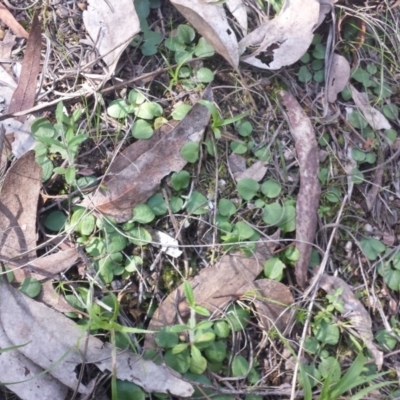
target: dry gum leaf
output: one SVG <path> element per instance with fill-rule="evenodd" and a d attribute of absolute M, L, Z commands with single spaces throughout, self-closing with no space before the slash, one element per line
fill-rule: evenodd
<path fill-rule="evenodd" d="M 300 253 L 300 259 L 296 262 L 295 271 L 296 281 L 300 287 L 304 287 L 307 279 L 307 272 L 317 225 L 318 209 L 320 193 L 320 186 L 318 178 L 319 164 L 318 147 L 313 127 L 310 120 L 302 109 L 297 101 L 292 94 L 282 91 L 280 95 L 282 103 L 286 109 L 290 130 L 295 141 L 297 157 L 299 163 L 300 183 L 300 188 L 296 204 L 296 246 Z"/>
<path fill-rule="evenodd" d="M 140 32 L 140 22 L 134 7 L 134 2 L 130 0 L 90 0 L 87 8 L 83 13 L 83 19 L 85 27 L 95 45 L 98 52 L 108 67 L 108 75 L 111 76 L 115 69 L 118 61 L 122 53 L 129 44 L 135 35 Z"/>
<path fill-rule="evenodd" d="M 308 49 L 311 44 L 313 37 L 313 33 L 319 21 L 320 9 L 320 3 L 316 0 L 311 0 L 293 1 L 286 1 L 281 11 L 274 19 L 268 20 L 246 36 L 239 44 L 241 54 L 248 46 L 257 46 L 257 49 L 249 55 L 242 56 L 241 60 L 254 66 L 265 69 L 278 69 L 284 66 L 291 65 L 300 59 Z M 262 53 L 272 56 L 272 60 L 268 65 L 263 62 L 260 57 Z"/>
<path fill-rule="evenodd" d="M 100 189 L 93 195 L 88 197 L 83 204 L 87 206 L 93 207 L 106 214 L 112 216 L 119 222 L 124 222 L 132 218 L 132 210 L 135 205 L 145 202 L 150 196 L 156 192 L 162 179 L 171 173 L 180 171 L 186 164 L 180 153 L 184 144 L 190 141 L 199 142 L 209 121 L 210 113 L 206 107 L 200 104 L 196 104 L 185 117 L 168 135 L 158 131 L 149 140 L 137 141 L 116 158 L 116 166 L 111 168 L 103 183 L 106 189 Z M 213 98 L 211 88 L 207 88 L 202 98 L 211 102 Z"/>
<path fill-rule="evenodd" d="M 276 247 L 275 242 L 258 242 L 255 254 L 250 257 L 246 257 L 240 252 L 224 256 L 218 263 L 203 270 L 195 278 L 188 280 L 193 289 L 196 304 L 206 307 L 212 313 L 222 309 L 234 299 L 244 295 L 251 298 L 257 298 L 257 307 L 262 319 L 265 328 L 269 328 L 273 324 L 280 328 L 284 327 L 287 315 L 283 312 L 293 301 L 289 289 L 282 284 L 266 280 L 253 282 L 263 269 L 264 262 L 271 257 L 271 252 Z M 177 310 L 184 319 L 189 315 L 188 305 L 183 296 L 183 285 L 181 285 L 164 300 L 154 314 L 149 325 L 149 329 L 154 330 L 177 323 Z M 154 341 L 153 335 L 146 335 L 145 348 L 153 347 Z"/>
<path fill-rule="evenodd" d="M 188 397 L 194 392 L 191 385 L 181 380 L 178 374 L 144 359 L 138 355 L 126 350 L 117 353 L 115 364 L 112 355 L 112 346 L 108 343 L 104 343 L 95 337 L 88 334 L 72 321 L 63 315 L 24 295 L 3 281 L 0 284 L 0 304 L 2 304 L 0 320 L 8 339 L 12 345 L 27 344 L 17 349 L 21 354 L 43 369 L 47 370 L 49 374 L 64 385 L 83 394 L 91 393 L 90 383 L 86 385 L 78 379 L 75 369 L 82 363 L 93 364 L 103 371 L 115 371 L 117 378 L 135 383 L 148 392 L 170 393 L 175 396 Z"/>
<path fill-rule="evenodd" d="M 335 295 L 338 289 L 342 290 L 340 296 L 343 306 L 342 314 L 352 323 L 352 327 L 357 331 L 374 358 L 378 370 L 382 369 L 383 359 L 383 353 L 377 349 L 376 345 L 373 342 L 374 337 L 372 331 L 372 324 L 371 317 L 362 304 L 354 295 L 354 291 L 345 281 L 340 278 L 326 275 L 321 275 L 319 282 L 319 286 L 330 295 Z"/>
<path fill-rule="evenodd" d="M 2 20 L 5 25 L 6 25 L 17 35 L 25 38 L 28 39 L 29 35 L 27 31 L 23 28 L 13 16 L 9 10 L 2 4 L 0 4 L 0 20 Z"/>
<path fill-rule="evenodd" d="M 336 101 L 338 94 L 344 89 L 348 82 L 350 78 L 351 69 L 349 64 L 345 57 L 342 56 L 335 53 L 332 59 L 332 64 L 329 76 L 326 87 L 326 96 L 328 101 L 332 103 Z"/>

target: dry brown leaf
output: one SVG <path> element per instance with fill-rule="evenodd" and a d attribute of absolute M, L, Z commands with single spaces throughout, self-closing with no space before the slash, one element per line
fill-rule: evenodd
<path fill-rule="evenodd" d="M 215 50 L 229 62 L 232 67 L 236 69 L 239 63 L 239 55 L 237 39 L 235 34 L 229 25 L 223 5 L 219 4 L 205 3 L 200 0 L 171 0 L 171 2 L 193 27 L 213 46 Z"/>
<path fill-rule="evenodd" d="M 3 281 L 0 285 L 0 302 L 1 306 L 0 320 L 9 341 L 14 345 L 27 344 L 17 349 L 21 354 L 43 369 L 47 370 L 50 375 L 73 390 L 77 389 L 79 393 L 87 394 L 91 392 L 90 383 L 86 385 L 79 381 L 75 370 L 81 363 L 93 364 L 103 371 L 115 371 L 117 378 L 135 383 L 148 392 L 154 392 L 170 393 L 176 396 L 188 397 L 194 392 L 191 385 L 181 380 L 179 375 L 163 366 L 159 366 L 129 351 L 118 351 L 114 366 L 112 354 L 112 346 L 108 343 L 104 343 L 95 337 L 88 335 L 70 319 L 38 302 L 26 296 Z"/>
<path fill-rule="evenodd" d="M 165 135 L 160 131 L 156 131 L 151 139 L 138 141 L 132 145 L 119 156 L 117 157 L 115 165 L 111 167 L 103 183 L 106 189 L 100 189 L 93 195 L 88 197 L 84 202 L 85 206 L 93 207 L 104 213 L 113 217 L 119 222 L 124 222 L 132 218 L 132 210 L 135 205 L 145 202 L 158 188 L 162 179 L 172 172 L 179 172 L 186 164 L 180 153 L 183 146 L 189 141 L 199 142 L 209 121 L 210 113 L 206 107 L 198 103 L 190 111 L 186 116 L 172 131 Z M 207 88 L 202 98 L 211 102 L 213 98 L 211 88 Z"/>
<path fill-rule="evenodd" d="M 386 129 L 390 129 L 391 125 L 384 115 L 379 111 L 371 106 L 370 101 L 352 85 L 350 85 L 351 92 L 353 100 L 357 107 L 359 108 L 365 119 L 372 128 L 378 130 Z"/>
<path fill-rule="evenodd" d="M 383 354 L 376 346 L 373 342 L 374 338 L 372 331 L 372 323 L 371 318 L 361 302 L 355 297 L 354 291 L 343 279 L 334 276 L 322 275 L 319 281 L 319 286 L 330 295 L 335 295 L 338 289 L 343 290 L 338 299 L 342 300 L 343 309 L 342 313 L 345 318 L 351 321 L 353 328 L 357 331 L 367 347 L 373 355 L 378 370 L 382 369 L 383 359 Z"/>
<path fill-rule="evenodd" d="M 61 383 L 48 374 L 43 374 L 43 369 L 39 367 L 17 350 L 5 351 L 1 354 L 0 361 L 0 371 L 1 381 L 8 389 L 16 394 L 20 399 L 25 400 L 39 399 L 43 400 L 58 399 L 65 399 L 68 393 L 69 389 Z M 0 323 L 0 349 L 6 349 L 13 346 Z M 17 384 L 12 384 L 16 382 L 21 382 Z"/>
<path fill-rule="evenodd" d="M 254 52 L 249 55 L 242 56 L 241 60 L 254 66 L 265 69 L 278 69 L 284 66 L 290 65 L 298 61 L 306 52 L 310 46 L 313 38 L 313 33 L 318 22 L 320 13 L 320 5 L 318 0 L 304 0 L 300 1 L 287 1 L 279 14 L 273 20 L 267 20 L 261 25 L 245 37 L 239 44 L 240 52 L 251 46 L 256 46 L 257 48 Z M 261 58 L 263 55 L 272 56 L 272 61 L 267 65 Z"/>
<path fill-rule="evenodd" d="M 325 19 L 327 14 L 333 10 L 334 4 L 333 6 L 334 2 L 333 0 L 319 0 L 320 6 L 320 10 L 319 17 L 317 25 L 314 29 L 314 30 L 321 25 L 324 20 Z"/>
<path fill-rule="evenodd" d="M 13 16 L 9 10 L 2 4 L 0 4 L 0 20 L 2 20 L 4 24 L 8 26 L 17 36 L 20 36 L 25 38 L 28 39 L 29 35 L 28 33 L 19 23 Z"/>
<path fill-rule="evenodd" d="M 83 19 L 85 27 L 97 49 L 99 54 L 102 58 L 108 67 L 108 74 L 112 75 L 116 67 L 118 61 L 121 55 L 136 34 L 140 32 L 140 22 L 134 7 L 134 2 L 130 0 L 90 0 L 87 9 L 83 13 Z"/>
<path fill-rule="evenodd" d="M 282 91 L 280 95 L 282 103 L 286 109 L 290 130 L 295 141 L 297 157 L 299 163 L 300 183 L 300 187 L 296 205 L 296 246 L 300 253 L 300 258 L 296 263 L 295 270 L 296 280 L 299 286 L 303 288 L 307 279 L 307 272 L 317 225 L 319 199 L 320 197 L 320 186 L 318 178 L 319 162 L 318 147 L 313 127 L 310 120 L 292 94 Z"/>
<path fill-rule="evenodd" d="M 293 304 L 294 300 L 289 288 L 285 285 L 276 281 L 268 279 L 261 279 L 255 281 L 247 287 L 243 288 L 242 297 L 253 302 L 257 311 L 257 315 L 261 320 L 264 330 L 268 331 L 272 328 L 274 328 L 281 332 L 286 328 L 290 317 L 288 305 Z"/>
<path fill-rule="evenodd" d="M 264 262 L 271 257 L 271 252 L 276 246 L 276 241 L 269 242 L 258 242 L 256 251 L 254 255 L 250 257 L 245 257 L 240 251 L 232 254 L 223 256 L 217 264 L 204 269 L 195 277 L 189 280 L 192 287 L 196 304 L 206 307 L 212 313 L 222 309 L 230 302 L 234 299 L 241 296 L 247 291 L 255 289 L 254 282 L 255 278 L 259 275 L 263 268 Z M 164 300 L 155 312 L 150 322 L 149 327 L 150 330 L 158 330 L 164 326 L 173 325 L 177 323 L 177 310 L 184 319 L 189 315 L 189 307 L 183 295 L 183 285 L 181 285 Z M 276 301 L 280 299 L 283 304 L 286 298 L 286 292 L 282 298 L 279 293 L 264 293 L 260 296 L 265 296 Z M 148 348 L 153 347 L 154 339 L 153 335 L 147 335 L 145 345 Z"/>
<path fill-rule="evenodd" d="M 36 258 L 35 250 L 36 242 L 36 223 L 37 205 L 41 183 L 41 177 L 42 173 L 41 168 L 35 161 L 35 153 L 32 150 L 24 155 L 11 166 L 5 177 L 0 196 L 0 256 L 3 261 L 11 260 L 15 262 L 26 263 Z"/>
<path fill-rule="evenodd" d="M 346 58 L 341 55 L 334 53 L 332 60 L 332 64 L 329 76 L 326 87 L 326 97 L 329 102 L 335 102 L 339 93 L 344 89 L 348 82 L 350 78 L 351 69 L 349 63 Z"/>
<path fill-rule="evenodd" d="M 46 282 L 42 282 L 41 287 L 41 291 L 37 297 L 34 299 L 61 313 L 72 312 L 79 313 L 77 314 L 82 314 L 82 311 L 76 309 L 69 304 L 66 300 L 64 296 L 57 292 L 54 288 L 52 280 L 47 280 Z"/>
<path fill-rule="evenodd" d="M 11 53 L 12 49 L 16 43 L 15 35 L 14 35 L 9 31 L 7 31 L 5 37 L 0 42 L 0 58 L 11 58 Z"/>
<path fill-rule="evenodd" d="M 8 113 L 12 113 L 25 110 L 34 106 L 37 87 L 37 80 L 40 70 L 41 44 L 41 28 L 38 16 L 38 12 L 36 12 L 33 17 L 31 31 L 27 44 L 18 85 L 12 97 L 8 111 Z M 26 116 L 17 117 L 16 119 L 22 122 L 26 119 Z"/>
<path fill-rule="evenodd" d="M 268 170 L 267 163 L 266 163 L 262 161 L 257 161 L 244 171 L 236 174 L 236 176 L 234 173 L 234 176 L 237 180 L 247 178 L 251 178 L 258 182 L 260 182 L 263 178 Z"/>
<path fill-rule="evenodd" d="M 242 0 L 227 0 L 226 5 L 230 12 L 235 18 L 239 24 L 241 28 L 243 35 L 247 35 L 248 26 L 247 15 L 247 11 L 245 6 Z"/>

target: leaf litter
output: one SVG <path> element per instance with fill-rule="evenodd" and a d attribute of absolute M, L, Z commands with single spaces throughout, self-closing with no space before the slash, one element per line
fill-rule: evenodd
<path fill-rule="evenodd" d="M 237 252 L 223 256 L 216 264 L 204 269 L 196 276 L 188 281 L 192 287 L 196 304 L 205 307 L 212 313 L 220 314 L 231 301 L 242 296 L 255 301 L 257 310 L 264 326 L 268 330 L 272 325 L 283 331 L 286 326 L 289 316 L 288 309 L 293 302 L 293 298 L 288 287 L 278 282 L 265 279 L 254 281 L 262 270 L 266 260 L 271 257 L 271 253 L 276 246 L 275 239 L 269 242 L 265 241 L 257 242 L 255 253 L 249 257 L 244 256 L 242 252 Z M 189 314 L 189 307 L 183 295 L 183 283 L 167 297 L 156 310 L 149 324 L 149 330 L 158 330 L 166 326 L 177 324 L 178 313 L 183 318 L 187 318 Z M 149 333 L 146 337 L 145 347 L 149 348 L 154 346 L 154 336 Z"/>
<path fill-rule="evenodd" d="M 286 109 L 290 130 L 294 139 L 299 166 L 300 182 L 300 187 L 296 204 L 296 246 L 300 253 L 300 258 L 296 263 L 295 270 L 296 280 L 299 286 L 304 288 L 307 278 L 307 273 L 317 226 L 318 218 L 318 210 L 320 194 L 320 184 L 318 179 L 319 165 L 318 145 L 313 127 L 310 120 L 292 94 L 281 90 L 280 95 L 282 103 Z"/>
<path fill-rule="evenodd" d="M 112 356 L 113 346 L 87 334 L 69 318 L 24 295 L 3 281 L 0 285 L 0 301 L 2 308 L 0 315 L 1 324 L 8 339 L 14 346 L 25 344 L 18 351 L 64 385 L 83 394 L 91 393 L 93 389 L 92 385 L 80 382 L 75 371 L 76 367 L 82 363 L 94 365 L 102 371 L 115 371 L 117 379 L 125 380 L 136 383 L 148 392 L 170 393 L 177 396 L 188 397 L 194 392 L 191 385 L 181 380 L 179 375 L 166 367 L 157 365 L 127 350 L 117 350 L 117 356 L 115 361 Z M 56 392 L 54 398 L 62 398 Z"/>
<path fill-rule="evenodd" d="M 157 130 L 150 139 L 140 140 L 134 143 L 118 156 L 110 168 L 102 184 L 107 189 L 98 189 L 94 195 L 88 196 L 83 204 L 115 218 L 117 222 L 125 222 L 132 218 L 132 210 L 134 206 L 144 202 L 156 192 L 162 179 L 171 173 L 180 171 L 187 163 L 181 155 L 181 150 L 185 143 L 190 142 L 198 143 L 201 139 L 210 119 L 210 111 L 204 106 L 197 102 L 181 122 L 169 132 L 165 133 L 161 130 Z M 204 100 L 212 101 L 213 97 L 212 91 L 210 87 L 205 90 L 203 96 Z"/>

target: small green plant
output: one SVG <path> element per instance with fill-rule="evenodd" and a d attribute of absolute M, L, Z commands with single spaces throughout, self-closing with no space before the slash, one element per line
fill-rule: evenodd
<path fill-rule="evenodd" d="M 164 59 L 170 69 L 169 73 L 171 78 L 168 89 L 171 90 L 178 82 L 187 90 L 192 90 L 202 84 L 208 84 L 214 80 L 214 74 L 209 68 L 201 67 L 197 69 L 193 69 L 190 65 L 186 65 L 194 56 L 203 58 L 213 56 L 215 52 L 213 47 L 202 37 L 195 43 L 196 34 L 195 30 L 188 25 L 179 25 L 176 30 L 172 31 L 171 36 L 165 42 L 165 47 L 169 50 L 174 53 L 174 60 L 177 66 L 173 69 L 165 56 Z"/>
<path fill-rule="evenodd" d="M 34 121 L 31 126 L 31 132 L 37 143 L 35 147 L 36 162 L 42 166 L 43 172 L 42 180 L 45 181 L 49 179 L 53 172 L 64 176 L 67 184 L 74 185 L 76 178 L 76 170 L 75 163 L 79 148 L 79 146 L 89 137 L 78 130 L 78 122 L 82 114 L 82 110 L 77 108 L 69 118 L 64 111 L 64 107 L 61 101 L 57 106 L 55 115 L 56 119 L 56 123 L 52 124 L 47 118 L 39 118 Z M 59 155 L 66 165 L 58 167 L 54 167 L 53 159 L 57 157 Z"/>
<path fill-rule="evenodd" d="M 116 99 L 111 102 L 107 109 L 107 114 L 112 117 L 118 119 L 125 119 L 130 114 L 135 114 L 136 119 L 132 126 L 131 131 L 134 138 L 141 139 L 147 139 L 151 137 L 154 131 L 162 122 L 160 119 L 163 113 L 162 107 L 157 103 L 148 101 L 142 92 L 135 89 L 132 89 L 129 93 L 127 99 Z M 154 119 L 153 124 L 149 123 Z"/>
<path fill-rule="evenodd" d="M 324 63 L 326 48 L 322 43 L 322 36 L 319 34 L 315 34 L 313 39 L 311 48 L 300 60 L 304 65 L 300 67 L 298 74 L 298 78 L 299 82 L 305 83 L 313 80 L 318 83 L 324 82 Z"/>

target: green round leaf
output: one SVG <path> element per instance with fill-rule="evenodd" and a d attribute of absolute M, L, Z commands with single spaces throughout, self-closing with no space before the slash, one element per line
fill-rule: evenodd
<path fill-rule="evenodd" d="M 248 121 L 242 121 L 238 123 L 237 128 L 239 135 L 243 137 L 247 137 L 252 133 L 253 129 L 253 128 L 252 124 Z"/>
<path fill-rule="evenodd" d="M 132 110 L 130 106 L 122 99 L 117 99 L 113 101 L 112 101 L 107 109 L 107 113 L 110 117 L 114 118 L 119 119 L 125 118 Z"/>
<path fill-rule="evenodd" d="M 55 232 L 59 232 L 64 226 L 66 222 L 67 218 L 67 216 L 62 212 L 58 210 L 56 210 L 48 214 L 44 221 L 44 225 L 46 228 Z"/>
<path fill-rule="evenodd" d="M 214 322 L 213 329 L 214 331 L 219 338 L 225 338 L 229 337 L 231 331 L 230 326 L 228 323 L 222 320 L 221 320 Z"/>
<path fill-rule="evenodd" d="M 353 148 L 352 151 L 352 156 L 353 160 L 359 162 L 363 162 L 365 160 L 366 154 L 362 151 L 356 148 Z"/>
<path fill-rule="evenodd" d="M 338 343 L 340 334 L 339 329 L 337 326 L 330 322 L 329 323 L 323 320 L 321 320 L 314 326 L 313 331 L 315 338 L 321 343 L 331 345 L 335 345 Z"/>
<path fill-rule="evenodd" d="M 230 147 L 233 153 L 238 154 L 244 154 L 246 153 L 248 149 L 246 145 L 246 144 L 240 142 L 234 141 L 233 140 L 230 144 Z"/>
<path fill-rule="evenodd" d="M 231 200 L 225 199 L 220 199 L 218 203 L 218 211 L 220 215 L 225 216 L 231 216 L 235 214 L 237 210 L 235 205 Z"/>
<path fill-rule="evenodd" d="M 177 29 L 177 35 L 182 43 L 189 44 L 194 40 L 196 34 L 194 29 L 188 25 L 179 25 Z"/>
<path fill-rule="evenodd" d="M 181 121 L 188 113 L 191 110 L 192 106 L 188 104 L 184 103 L 182 103 L 175 107 L 171 114 L 172 118 L 177 121 Z"/>
<path fill-rule="evenodd" d="M 233 359 L 232 366 L 232 375 L 235 377 L 245 376 L 248 374 L 249 370 L 249 362 L 243 356 L 239 355 L 238 355 Z"/>
<path fill-rule="evenodd" d="M 275 202 L 276 203 L 267 204 L 264 208 L 262 218 L 264 222 L 268 225 L 275 225 L 283 221 L 284 215 L 283 209 L 281 205 L 279 203 Z"/>
<path fill-rule="evenodd" d="M 157 103 L 151 102 L 145 102 L 137 107 L 134 111 L 135 115 L 139 118 L 145 119 L 149 120 L 162 115 L 163 111 L 162 107 Z"/>
<path fill-rule="evenodd" d="M 205 349 L 205 355 L 208 360 L 212 362 L 220 362 L 224 361 L 227 355 L 227 347 L 225 343 L 221 341 L 216 341 L 212 343 Z"/>
<path fill-rule="evenodd" d="M 283 277 L 283 272 L 286 267 L 281 261 L 277 257 L 273 257 L 265 262 L 264 267 L 264 275 L 269 279 L 275 280 L 277 281 L 281 281 Z"/>
<path fill-rule="evenodd" d="M 190 182 L 190 175 L 188 171 L 182 170 L 182 171 L 175 173 L 172 174 L 171 179 L 171 184 L 174 190 L 178 191 L 182 189 L 184 189 L 188 187 Z"/>
<path fill-rule="evenodd" d="M 213 56 L 215 53 L 213 46 L 208 43 L 202 36 L 195 47 L 194 52 L 195 56 L 203 58 Z"/>
<path fill-rule="evenodd" d="M 199 144 L 195 142 L 188 142 L 182 147 L 181 151 L 181 155 L 184 160 L 188 162 L 193 163 L 197 162 L 197 161 L 199 157 Z"/>
<path fill-rule="evenodd" d="M 181 210 L 183 206 L 183 202 L 182 198 L 174 196 L 172 196 L 169 200 L 170 206 L 172 213 L 176 213 L 180 211 Z"/>
<path fill-rule="evenodd" d="M 163 329 L 157 333 L 155 337 L 155 341 L 158 346 L 165 349 L 169 348 L 173 348 L 175 346 L 179 343 L 179 338 L 177 333 L 167 331 Z"/>
<path fill-rule="evenodd" d="M 119 400 L 145 400 L 146 396 L 142 389 L 137 385 L 129 381 L 117 380 L 116 383 L 117 393 L 117 397 L 115 397 Z"/>
<path fill-rule="evenodd" d="M 232 329 L 236 332 L 237 332 L 245 328 L 248 324 L 247 320 L 250 318 L 250 313 L 246 310 L 237 305 L 231 305 L 228 309 L 226 313 L 226 317 L 227 319 L 231 324 Z"/>
<path fill-rule="evenodd" d="M 386 117 L 391 120 L 395 120 L 398 119 L 399 115 L 399 111 L 397 106 L 393 103 L 389 103 L 391 104 L 385 104 L 387 105 L 383 106 L 383 112 Z"/>
<path fill-rule="evenodd" d="M 126 237 L 116 232 L 117 233 L 109 234 L 106 237 L 106 244 L 107 252 L 110 254 L 114 253 L 118 253 L 123 250 L 124 250 L 128 243 L 128 241 Z"/>
<path fill-rule="evenodd" d="M 253 179 L 251 178 L 243 178 L 245 179 L 240 179 L 237 184 L 237 189 L 239 194 L 241 198 L 247 201 L 251 200 L 257 193 L 260 187 L 259 183 Z"/>
<path fill-rule="evenodd" d="M 138 226 L 126 233 L 129 235 L 129 241 L 134 244 L 143 246 L 152 241 L 152 238 L 150 234 L 147 230 L 140 226 Z"/>
<path fill-rule="evenodd" d="M 146 121 L 142 119 L 137 119 L 132 126 L 131 131 L 132 135 L 137 139 L 147 139 L 151 137 L 153 135 L 154 131 L 152 125 L 150 124 Z"/>
<path fill-rule="evenodd" d="M 132 220 L 142 224 L 147 224 L 153 221 L 155 217 L 155 215 L 151 208 L 146 204 L 139 204 L 135 208 L 134 207 Z"/>
<path fill-rule="evenodd" d="M 165 362 L 167 366 L 180 373 L 186 373 L 189 369 L 191 359 L 189 354 L 189 350 L 187 349 L 177 354 L 173 354 L 171 349 L 170 349 L 165 353 L 164 358 Z"/>
<path fill-rule="evenodd" d="M 386 330 L 381 330 L 376 333 L 375 338 L 378 343 L 389 351 L 393 351 L 397 345 L 398 341 L 391 333 Z"/>
<path fill-rule="evenodd" d="M 320 59 L 315 59 L 311 64 L 311 66 L 314 71 L 318 71 L 322 69 L 324 66 L 324 60 Z"/>
<path fill-rule="evenodd" d="M 265 196 L 269 198 L 273 198 L 278 197 L 281 192 L 281 185 L 277 182 L 273 180 L 268 180 L 263 183 L 261 187 L 261 191 Z"/>
<path fill-rule="evenodd" d="M 19 290 L 26 295 L 32 298 L 36 297 L 40 292 L 41 290 L 41 284 L 37 279 L 30 277 L 28 277 L 22 282 L 20 287 Z"/>
<path fill-rule="evenodd" d="M 298 78 L 299 82 L 305 83 L 311 81 L 312 77 L 312 75 L 307 66 L 304 65 L 300 67 L 298 74 Z"/>
<path fill-rule="evenodd" d="M 254 234 L 255 232 L 253 228 L 248 224 L 247 223 L 242 221 L 239 221 L 235 224 L 234 229 L 238 235 L 239 241 L 244 240 L 250 239 Z"/>
<path fill-rule="evenodd" d="M 166 203 L 163 197 L 160 193 L 156 193 L 147 201 L 147 205 L 151 208 L 152 212 L 157 216 L 165 215 L 168 211 Z"/>
<path fill-rule="evenodd" d="M 139 91 L 135 89 L 132 89 L 129 93 L 128 98 L 128 102 L 132 105 L 139 105 L 143 103 L 146 99 L 146 97 Z"/>
<path fill-rule="evenodd" d="M 368 123 L 360 112 L 356 110 L 355 110 L 348 115 L 348 120 L 349 122 L 354 128 L 359 129 L 365 129 L 368 125 Z"/>
<path fill-rule="evenodd" d="M 187 211 L 189 214 L 200 215 L 208 213 L 208 201 L 206 197 L 204 195 L 197 191 L 193 191 L 189 200 L 187 203 L 186 207 Z"/>
<path fill-rule="evenodd" d="M 199 82 L 205 83 L 209 83 L 213 81 L 214 79 L 214 73 L 208 68 L 200 68 L 196 73 L 196 77 Z"/>

